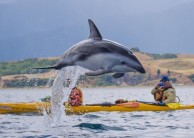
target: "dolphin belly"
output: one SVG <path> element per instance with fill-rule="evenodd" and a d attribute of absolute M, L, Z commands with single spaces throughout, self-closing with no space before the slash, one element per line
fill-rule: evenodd
<path fill-rule="evenodd" d="M 82 67 L 86 68 L 90 70 L 97 71 L 95 70 L 103 69 L 107 70 L 112 71 L 112 67 L 116 64 L 118 64 L 120 61 L 119 57 L 113 54 L 101 53 L 99 54 L 97 54 L 90 56 L 86 59 L 82 61 L 78 61 L 77 60 L 76 65 L 78 65 Z"/>
<path fill-rule="evenodd" d="M 132 72 L 137 72 L 137 70 L 133 68 L 131 68 L 127 66 L 120 65 L 116 65 L 112 67 L 112 71 L 115 72 L 121 73 Z"/>

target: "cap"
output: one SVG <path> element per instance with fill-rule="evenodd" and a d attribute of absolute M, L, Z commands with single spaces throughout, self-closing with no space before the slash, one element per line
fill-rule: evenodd
<path fill-rule="evenodd" d="M 164 77 L 163 75 L 160 81 L 160 82 L 164 82 L 169 81 L 169 80 L 168 76 L 164 75 Z"/>

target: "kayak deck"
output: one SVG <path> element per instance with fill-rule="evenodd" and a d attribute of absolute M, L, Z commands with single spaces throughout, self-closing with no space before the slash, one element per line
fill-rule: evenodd
<path fill-rule="evenodd" d="M 29 103 L 25 102 L 20 102 L 18 103 L 0 103 L 0 114 L 14 114 L 29 113 L 43 113 L 41 112 L 45 109 L 49 109 L 50 105 L 50 103 L 46 102 L 33 102 Z"/>
<path fill-rule="evenodd" d="M 115 111 L 122 112 L 144 111 L 162 111 L 179 110 L 190 109 L 194 109 L 194 105 L 182 105 L 173 108 L 168 106 L 160 106 L 152 104 L 135 102 L 136 103 L 134 107 L 134 102 L 130 102 L 126 103 L 117 105 L 109 104 L 104 105 L 102 104 L 87 105 L 79 106 L 71 106 L 71 107 L 66 105 L 65 112 L 67 114 L 81 114 L 85 113 L 94 112 L 104 111 L 111 112 Z M 48 102 L 34 102 L 28 103 L 22 102 L 20 103 L 0 103 L 0 114 L 13 114 L 32 113 L 42 113 L 44 109 L 45 110 L 49 111 L 51 104 Z"/>
<path fill-rule="evenodd" d="M 130 107 L 114 105 L 112 106 L 91 106 L 87 105 L 89 106 L 72 107 L 66 108 L 65 110 L 67 114 L 79 114 L 93 112 L 105 111 L 110 112 L 116 111 L 121 112 L 125 112 L 142 111 L 162 111 L 179 110 L 190 109 L 194 109 L 194 105 L 182 105 L 178 107 L 174 108 L 173 108 L 166 106 L 161 106 L 150 104 L 148 104 L 140 103 L 138 107 Z"/>

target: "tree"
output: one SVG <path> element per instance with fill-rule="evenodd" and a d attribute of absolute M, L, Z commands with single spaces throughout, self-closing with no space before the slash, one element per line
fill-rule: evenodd
<path fill-rule="evenodd" d="M 138 47 L 134 47 L 130 49 L 132 50 L 130 51 L 135 52 L 140 52 L 139 48 Z"/>
<path fill-rule="evenodd" d="M 157 71 L 157 77 L 159 78 L 161 74 L 161 72 L 159 68 Z"/>
<path fill-rule="evenodd" d="M 168 69 L 167 73 L 169 77 L 171 74 L 171 73 Z"/>

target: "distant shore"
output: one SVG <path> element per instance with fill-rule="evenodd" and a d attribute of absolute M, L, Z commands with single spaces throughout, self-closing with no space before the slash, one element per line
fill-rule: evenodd
<path fill-rule="evenodd" d="M 182 85 L 194 86 L 194 55 L 188 54 L 189 55 L 183 54 L 151 54 L 138 51 L 134 53 L 142 63 L 146 71 L 146 74 L 136 73 L 127 73 L 122 77 L 116 80 L 112 75 L 114 74 L 107 74 L 98 76 L 90 77 L 83 75 L 77 80 L 81 83 L 80 87 L 129 87 L 138 86 L 136 87 L 145 86 L 154 86 L 159 82 L 161 75 L 165 74 L 169 76 L 170 80 L 175 86 Z M 52 70 L 32 70 L 32 68 L 37 67 L 53 65 L 57 60 L 57 58 L 42 58 L 38 59 L 26 59 L 21 61 L 9 62 L 0 63 L 0 88 L 24 88 L 33 87 L 31 88 L 38 87 L 51 87 L 56 76 L 56 71 Z"/>

